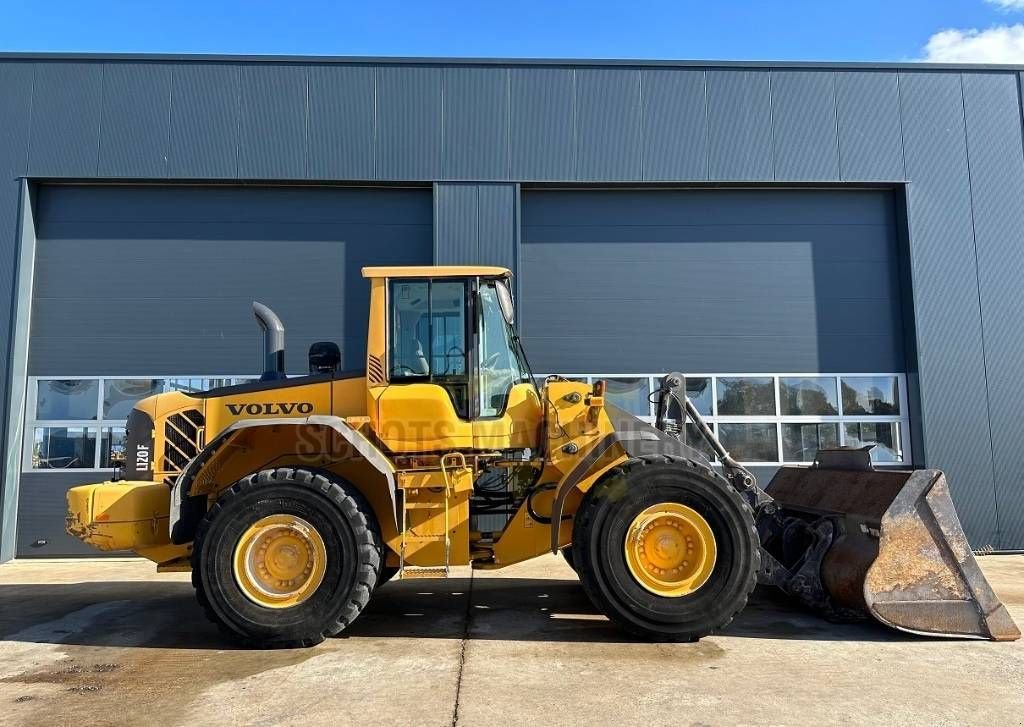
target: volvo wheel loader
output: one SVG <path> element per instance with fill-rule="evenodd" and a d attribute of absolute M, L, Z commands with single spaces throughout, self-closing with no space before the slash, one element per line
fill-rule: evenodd
<path fill-rule="evenodd" d="M 782 467 L 765 489 L 728 454 L 686 397 L 685 376 L 671 372 L 657 393 L 657 416 L 653 427 L 610 404 L 603 381 L 590 385 L 556 377 L 535 383 L 515 329 L 509 270 L 490 267 L 364 268 L 371 289 L 365 371 L 340 372 L 338 346 L 316 343 L 310 350 L 310 375 L 284 376 L 284 328 L 269 308 L 254 304 L 265 335 L 266 371 L 259 382 L 194 393 L 164 393 L 140 401 L 128 417 L 123 478 L 69 490 L 67 532 L 103 551 L 130 550 L 156 562 L 160 571 L 190 571 L 199 602 L 223 631 L 249 644 L 270 647 L 314 644 L 354 623 L 379 586 L 390 578 L 444 577 L 453 565 L 492 570 L 563 549 L 594 605 L 633 636 L 660 640 L 694 640 L 720 629 L 742 610 L 756 583 L 769 584 L 830 618 L 872 617 L 894 628 L 921 634 L 1015 640 L 1020 633 L 982 575 L 960 527 L 941 471 L 874 469 L 867 450 L 822 450 L 811 467 Z M 713 462 L 685 440 L 687 419 L 713 453 Z"/>

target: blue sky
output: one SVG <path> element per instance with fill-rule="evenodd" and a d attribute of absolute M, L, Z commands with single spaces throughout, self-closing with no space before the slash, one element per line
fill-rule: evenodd
<path fill-rule="evenodd" d="M 595 0 L 418 1 L 236 0 L 1 0 L 0 50 L 350 55 L 550 57 L 893 61 L 925 59 L 1024 62 L 1024 0 L 861 0 L 857 2 L 790 0 L 621 1 Z"/>

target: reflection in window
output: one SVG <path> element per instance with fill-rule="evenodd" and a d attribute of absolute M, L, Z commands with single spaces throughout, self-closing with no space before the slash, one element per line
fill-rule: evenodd
<path fill-rule="evenodd" d="M 99 380 L 39 380 L 37 389 L 36 420 L 93 420 L 97 418 L 97 403 L 99 388 Z"/>
<path fill-rule="evenodd" d="M 827 377 L 788 378 L 782 377 L 780 381 L 781 415 L 810 416 L 833 416 L 838 414 L 836 383 L 835 378 Z"/>
<path fill-rule="evenodd" d="M 104 385 L 103 419 L 125 419 L 138 401 L 148 397 L 162 392 L 164 381 L 160 379 L 106 379 Z"/>
<path fill-rule="evenodd" d="M 91 468 L 95 467 L 95 437 L 89 429 L 82 427 L 38 427 L 33 430 L 32 467 L 36 469 L 70 469 Z"/>
<path fill-rule="evenodd" d="M 606 383 L 606 398 L 608 402 L 636 416 L 649 416 L 651 411 L 650 400 L 650 387 L 648 377 L 632 377 L 628 378 L 612 378 L 604 379 Z"/>
<path fill-rule="evenodd" d="M 124 427 L 106 427 L 101 430 L 100 439 L 100 461 L 99 466 L 102 468 L 110 468 L 115 460 L 122 462 L 125 460 L 125 433 L 126 431 Z"/>
<path fill-rule="evenodd" d="M 711 378 L 703 378 L 685 377 L 686 395 L 692 402 L 695 406 L 698 412 L 703 416 L 711 416 L 713 409 L 713 390 Z"/>
<path fill-rule="evenodd" d="M 875 445 L 871 451 L 871 460 L 877 462 L 899 462 L 903 461 L 900 433 L 900 425 L 896 422 L 856 422 L 844 424 L 845 430 L 846 446 L 857 448 L 867 445 Z"/>
<path fill-rule="evenodd" d="M 772 415 L 776 414 L 774 378 L 770 377 L 719 377 L 718 382 L 718 414 L 732 416 L 757 416 Z"/>
<path fill-rule="evenodd" d="M 843 415 L 896 415 L 900 414 L 898 378 L 893 376 L 880 376 L 876 377 L 843 377 L 841 382 L 842 390 Z"/>
<path fill-rule="evenodd" d="M 838 423 L 783 423 L 782 431 L 783 460 L 789 462 L 809 462 L 813 461 L 818 450 L 825 448 L 834 448 L 839 446 L 838 431 Z"/>
<path fill-rule="evenodd" d="M 737 461 L 756 462 L 778 462 L 777 424 L 771 423 L 718 423 L 718 430 L 719 438 L 726 449 Z"/>
<path fill-rule="evenodd" d="M 707 457 L 709 461 L 715 461 L 716 457 L 713 451 L 706 441 L 701 435 L 695 424 L 687 422 L 685 429 L 685 443 L 701 452 Z M 714 425 L 710 424 L 708 426 L 714 431 Z"/>

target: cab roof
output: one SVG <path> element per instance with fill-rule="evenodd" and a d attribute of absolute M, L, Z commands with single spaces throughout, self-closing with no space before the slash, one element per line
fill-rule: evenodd
<path fill-rule="evenodd" d="M 391 267 L 362 267 L 362 277 L 367 278 L 398 278 L 451 277 L 512 277 L 510 269 L 494 266 L 393 266 Z"/>

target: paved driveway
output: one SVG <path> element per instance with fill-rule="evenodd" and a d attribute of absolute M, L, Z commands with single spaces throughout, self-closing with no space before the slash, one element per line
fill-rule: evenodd
<path fill-rule="evenodd" d="M 304 725 L 699 724 L 1024 724 L 1024 644 L 934 640 L 902 635 L 872 624 L 832 625 L 762 593 L 725 633 L 690 644 L 634 644 L 592 609 L 572 571 L 553 555 L 495 574 L 460 571 L 449 580 L 398 582 L 382 587 L 361 620 L 342 637 L 308 650 L 266 651 L 241 650 L 224 641 L 195 604 L 187 575 L 158 575 L 143 561 L 21 561 L 0 566 L 0 723 L 23 725 L 99 725 L 300 724 Z M 1024 623 L 1024 556 L 982 557 L 981 564 L 1019 623 Z"/>

